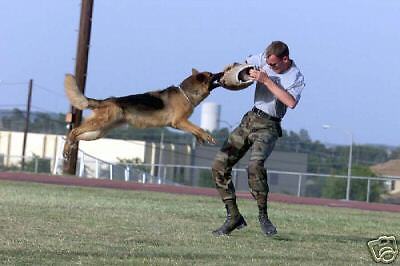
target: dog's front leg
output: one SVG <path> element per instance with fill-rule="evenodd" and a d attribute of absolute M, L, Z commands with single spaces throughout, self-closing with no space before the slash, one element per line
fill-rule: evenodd
<path fill-rule="evenodd" d="M 186 120 L 182 120 L 173 125 L 175 128 L 183 130 L 191 133 L 195 136 L 198 141 L 202 143 L 206 141 L 209 143 L 214 144 L 216 144 L 216 140 L 209 134 L 202 129 L 195 125 L 190 122 L 191 121 Z"/>
<path fill-rule="evenodd" d="M 63 152 L 63 156 L 65 159 L 69 159 L 71 154 L 71 150 L 76 147 L 76 142 L 71 141 L 71 131 L 68 135 L 66 140 L 65 140 Z"/>

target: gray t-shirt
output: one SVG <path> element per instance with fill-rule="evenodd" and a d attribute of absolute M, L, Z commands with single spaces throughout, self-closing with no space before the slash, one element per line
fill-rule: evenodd
<path fill-rule="evenodd" d="M 247 64 L 252 64 L 266 72 L 272 81 L 279 85 L 280 87 L 284 89 L 294 97 L 297 103 L 300 99 L 301 93 L 305 85 L 303 76 L 300 71 L 297 67 L 293 60 L 292 65 L 285 73 L 279 74 L 275 73 L 266 62 L 265 52 L 260 54 L 249 56 L 246 60 Z M 256 87 L 254 101 L 254 106 L 257 108 L 274 117 L 283 118 L 287 110 L 287 106 L 285 105 L 276 98 L 264 84 L 257 82 Z"/>

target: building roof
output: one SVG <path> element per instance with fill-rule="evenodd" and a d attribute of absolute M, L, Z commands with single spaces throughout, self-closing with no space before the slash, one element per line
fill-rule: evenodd
<path fill-rule="evenodd" d="M 391 160 L 384 163 L 374 165 L 369 168 L 377 175 L 394 176 L 400 176 L 400 159 L 395 159 L 397 160 Z"/>

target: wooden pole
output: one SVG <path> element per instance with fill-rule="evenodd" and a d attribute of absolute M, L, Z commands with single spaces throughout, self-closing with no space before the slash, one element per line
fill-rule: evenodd
<path fill-rule="evenodd" d="M 76 61 L 75 70 L 75 75 L 77 83 L 79 89 L 84 93 L 85 89 L 86 79 L 87 75 L 88 59 L 90 42 L 91 26 L 92 22 L 93 4 L 94 0 L 82 0 L 80 19 L 79 34 L 78 40 Z M 68 174 L 75 175 L 76 171 L 78 150 L 78 143 L 75 148 L 71 149 L 71 152 L 69 160 L 66 160 L 64 164 L 64 173 Z M 71 106 L 72 120 L 69 126 L 69 132 L 80 125 L 82 120 L 82 111 L 75 108 Z"/>
<path fill-rule="evenodd" d="M 26 143 L 27 143 L 27 137 L 29 129 L 30 116 L 31 102 L 32 95 L 33 81 L 31 78 L 29 82 L 28 96 L 26 113 L 25 124 L 23 141 L 22 156 L 21 167 L 23 171 L 25 167 Z"/>

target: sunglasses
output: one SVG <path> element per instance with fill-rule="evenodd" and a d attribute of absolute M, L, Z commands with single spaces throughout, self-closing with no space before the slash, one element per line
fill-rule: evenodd
<path fill-rule="evenodd" d="M 278 66 L 279 62 L 277 63 L 272 64 L 268 63 L 268 64 L 270 67 L 275 68 Z"/>
<path fill-rule="evenodd" d="M 279 61 L 275 63 L 269 63 L 267 60 L 267 64 L 272 68 L 276 68 L 280 66 L 278 65 L 284 61 L 284 58 L 279 58 Z"/>

